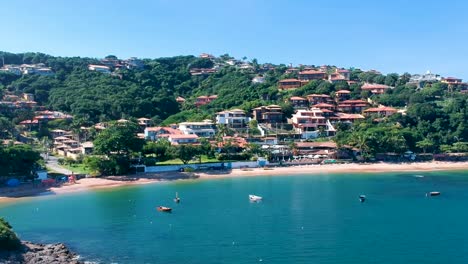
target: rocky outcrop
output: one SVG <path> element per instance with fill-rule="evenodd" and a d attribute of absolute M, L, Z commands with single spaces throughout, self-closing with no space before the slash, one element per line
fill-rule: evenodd
<path fill-rule="evenodd" d="M 37 244 L 25 241 L 23 241 L 21 250 L 11 251 L 0 251 L 0 264 L 69 264 L 82 264 L 85 263 L 77 259 L 78 255 L 70 251 L 65 245 L 61 243 L 55 244 Z"/>

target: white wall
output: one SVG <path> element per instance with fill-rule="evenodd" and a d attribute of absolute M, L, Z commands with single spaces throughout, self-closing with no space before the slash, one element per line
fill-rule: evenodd
<path fill-rule="evenodd" d="M 189 167 L 196 169 L 200 166 L 205 167 L 210 166 L 217 167 L 221 167 L 223 163 L 219 162 L 217 163 L 194 164 L 184 165 L 177 165 L 155 166 L 149 166 L 145 167 L 145 172 L 150 173 L 165 172 L 178 171 L 182 168 Z M 258 162 L 256 161 L 247 161 L 243 162 L 224 162 L 224 164 L 225 168 L 230 169 L 236 169 L 248 167 L 250 168 L 254 168 L 258 167 Z"/>

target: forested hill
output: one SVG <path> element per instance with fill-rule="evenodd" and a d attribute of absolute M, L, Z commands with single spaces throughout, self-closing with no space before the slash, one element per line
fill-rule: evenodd
<path fill-rule="evenodd" d="M 74 115 L 73 126 L 88 125 L 98 122 L 133 117 L 137 118 L 144 117 L 151 118 L 157 124 L 167 124 L 185 121 L 195 121 L 211 118 L 217 111 L 233 108 L 240 108 L 250 112 L 252 108 L 268 104 L 280 104 L 286 117 L 290 116 L 294 111 L 287 101 L 292 96 L 305 96 L 309 94 L 326 94 L 333 95 L 337 90 L 345 89 L 351 92 L 351 99 L 372 99 L 375 105 L 381 104 L 406 110 L 407 116 L 397 115 L 387 121 L 399 124 L 412 133 L 416 141 L 429 137 L 438 144 L 449 144 L 459 141 L 466 141 L 468 133 L 467 122 L 468 111 L 467 94 L 460 93 L 461 86 L 448 87 L 447 83 L 437 82 L 422 88 L 407 84 L 412 75 L 406 73 L 401 75 L 395 74 L 383 75 L 375 71 L 364 71 L 350 68 L 350 80 L 331 83 L 326 80 L 314 80 L 294 90 L 282 91 L 278 90 L 278 80 L 297 78 L 297 72 L 290 72 L 286 65 L 259 64 L 256 60 L 236 60 L 228 55 L 218 57 L 202 58 L 191 56 L 180 56 L 168 58 L 143 59 L 142 67 L 137 69 L 111 68 L 112 74 L 88 70 L 88 64 L 102 64 L 102 60 L 76 57 L 55 57 L 39 53 L 14 54 L 0 51 L 0 59 L 4 59 L 4 65 L 15 64 L 35 64 L 42 63 L 55 73 L 49 77 L 35 74 L 18 75 L 0 70 L 0 93 L 33 93 L 39 105 L 43 105 L 48 109 L 61 111 Z M 360 88 L 364 82 L 389 85 L 395 87 L 378 96 Z M 196 96 L 218 95 L 217 99 L 212 103 L 198 107 L 194 104 Z M 195 69 L 212 69 L 210 73 L 192 74 Z M 252 81 L 255 76 L 264 76 L 263 82 L 258 83 Z M 178 96 L 185 98 L 186 102 L 182 104 L 175 102 Z M 330 74 L 338 68 L 332 66 L 327 68 Z M 305 66 L 301 66 L 295 70 L 303 70 Z M 377 126 L 386 126 L 384 121 Z M 117 59 L 114 55 L 106 59 Z"/>
<path fill-rule="evenodd" d="M 251 80 L 256 74 L 252 72 L 240 71 L 233 67 L 222 67 L 215 74 L 191 76 L 190 69 L 196 68 L 208 68 L 213 66 L 213 62 L 208 59 L 203 59 L 193 56 L 179 56 L 170 58 L 148 59 L 143 60 L 145 68 L 136 70 L 121 69 L 114 71 L 112 75 L 88 70 L 88 64 L 100 64 L 99 60 L 90 58 L 70 57 L 55 57 L 39 53 L 32 53 L 16 54 L 0 52 L 0 59 L 4 57 L 4 64 L 32 64 L 43 63 L 52 70 L 55 74 L 51 76 L 42 76 L 34 74 L 20 75 L 4 72 L 0 72 L 0 88 L 16 93 L 33 93 L 39 105 L 43 105 L 52 110 L 64 111 L 73 115 L 78 120 L 97 122 L 132 117 L 145 117 L 152 118 L 156 121 L 161 121 L 176 113 L 180 112 L 179 105 L 175 100 L 177 96 L 181 96 L 193 103 L 195 96 L 203 95 L 216 94 L 220 97 L 215 108 L 219 109 L 232 107 L 264 98 L 276 99 L 276 83 L 282 71 L 270 71 L 265 84 L 253 85 Z M 192 108 L 188 106 L 188 113 L 194 117 L 185 116 L 189 119 L 203 118 L 189 110 Z M 201 111 L 202 115 L 206 115 L 207 111 Z M 283 66 L 282 72 L 287 68 Z"/>

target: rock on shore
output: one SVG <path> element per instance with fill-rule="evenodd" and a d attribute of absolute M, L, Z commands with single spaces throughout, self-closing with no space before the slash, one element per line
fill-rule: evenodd
<path fill-rule="evenodd" d="M 0 264 L 60 264 L 83 264 L 84 262 L 77 260 L 78 255 L 70 251 L 65 245 L 61 243 L 55 244 L 38 244 L 25 241 L 22 242 L 23 246 L 22 249 L 15 251 L 0 251 Z"/>

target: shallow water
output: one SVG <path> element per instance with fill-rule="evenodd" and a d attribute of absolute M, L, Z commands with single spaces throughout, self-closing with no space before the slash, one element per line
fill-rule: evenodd
<path fill-rule="evenodd" d="M 211 180 L 182 181 L 125 187 L 58 196 L 44 196 L 0 207 L 0 216 L 4 216 L 13 226 L 22 239 L 45 243 L 64 242 L 86 259 L 106 263 L 336 263 L 468 263 L 468 172 L 439 172 L 419 173 L 372 174 L 254 177 L 231 178 Z M 252 204 L 248 199 L 248 194 L 256 194 L 264 197 L 264 201 Z M 154 207 L 164 205 L 174 208 L 171 214 L 158 212 Z M 436 197 L 426 197 L 425 193 L 439 190 L 443 195 Z M 182 202 L 176 205 L 172 200 L 177 191 Z M 362 193 L 368 197 L 366 203 L 360 203 L 358 197 Z"/>

